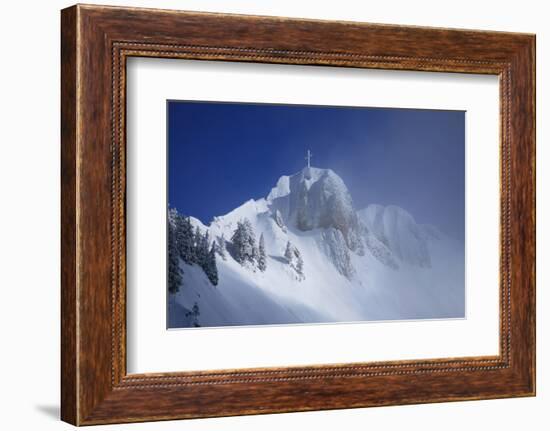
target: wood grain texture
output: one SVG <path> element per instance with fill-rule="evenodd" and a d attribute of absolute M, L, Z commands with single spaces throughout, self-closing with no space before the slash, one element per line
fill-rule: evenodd
<path fill-rule="evenodd" d="M 61 416 L 63 420 L 72 423 L 77 422 L 78 399 L 77 390 L 77 341 L 76 256 L 76 213 L 77 209 L 76 202 L 76 106 L 77 102 L 76 87 L 76 67 L 77 61 L 76 38 L 77 30 L 76 9 L 72 8 L 62 14 L 61 29 L 61 209 L 61 254 L 62 258 L 61 275 L 62 288 L 61 293 L 61 361 L 62 365 L 61 376 Z"/>
<path fill-rule="evenodd" d="M 76 425 L 373 406 L 535 395 L 535 194 L 534 89 L 535 39 L 534 35 L 230 15 L 78 5 L 62 11 L 62 419 Z M 126 272 L 125 248 L 126 58 L 137 56 L 369 68 L 494 74 L 500 76 L 501 134 L 501 207 L 500 354 L 495 357 L 442 358 L 429 360 L 256 369 L 127 375 L 125 342 Z"/>

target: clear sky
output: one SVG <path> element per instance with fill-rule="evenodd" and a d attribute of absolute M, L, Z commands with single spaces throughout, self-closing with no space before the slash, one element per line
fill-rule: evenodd
<path fill-rule="evenodd" d="M 168 101 L 168 197 L 169 205 L 208 224 L 214 216 L 225 214 L 251 198 L 265 197 L 281 176 L 295 173 L 304 167 L 307 148 L 313 152 L 312 166 L 332 169 L 344 180 L 358 210 L 372 203 L 398 205 L 411 213 L 417 222 L 433 224 L 457 239 L 464 240 L 465 184 L 465 113 L 460 111 L 336 107 L 290 105 Z"/>

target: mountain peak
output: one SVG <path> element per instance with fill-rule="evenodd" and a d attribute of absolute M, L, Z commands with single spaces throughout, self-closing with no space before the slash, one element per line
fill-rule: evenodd
<path fill-rule="evenodd" d="M 347 192 L 347 188 L 341 178 L 330 168 L 320 168 L 307 166 L 295 174 L 281 176 L 277 182 L 276 186 L 272 188 L 266 199 L 268 202 L 289 195 L 291 192 L 291 184 L 304 184 L 308 191 L 312 185 L 320 180 L 330 182 L 337 186 L 343 191 Z"/>
<path fill-rule="evenodd" d="M 306 231 L 319 228 L 333 228 L 339 230 L 343 235 L 350 248 L 354 250 L 357 242 L 354 238 L 357 233 L 357 217 L 351 196 L 343 180 L 331 169 L 325 169 L 308 166 L 293 175 L 280 177 L 276 185 L 271 191 L 267 198 L 267 202 L 273 213 L 278 210 L 287 225 L 292 226 L 301 231 Z"/>
<path fill-rule="evenodd" d="M 315 183 L 327 175 L 330 170 L 326 169 L 322 169 L 313 167 L 305 167 L 298 173 L 294 175 L 299 177 L 299 181 L 304 184 L 308 189 Z"/>

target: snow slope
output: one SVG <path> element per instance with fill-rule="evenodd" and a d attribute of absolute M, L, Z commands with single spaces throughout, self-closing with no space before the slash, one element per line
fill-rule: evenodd
<path fill-rule="evenodd" d="M 219 282 L 216 287 L 211 284 L 200 267 L 180 262 L 184 281 L 179 293 L 169 295 L 169 327 L 192 327 L 193 319 L 190 311 L 196 303 L 201 313 L 195 318 L 200 326 L 216 326 L 385 320 L 464 317 L 464 245 L 444 235 L 434 227 L 417 224 L 411 215 L 399 207 L 374 205 L 358 211 L 354 207 L 352 198 L 343 180 L 330 169 L 305 168 L 293 176 L 282 176 L 265 199 L 249 200 L 226 215 L 215 217 L 208 227 L 192 217 L 192 224 L 209 233 L 211 240 L 223 236 L 226 240 L 230 239 L 239 221 L 246 218 L 250 221 L 257 240 L 263 233 L 267 255 L 267 268 L 264 273 L 253 265 L 239 265 L 228 252 L 225 260 L 217 255 Z M 284 257 L 288 240 L 298 249 L 303 259 L 304 277 L 300 277 Z"/>

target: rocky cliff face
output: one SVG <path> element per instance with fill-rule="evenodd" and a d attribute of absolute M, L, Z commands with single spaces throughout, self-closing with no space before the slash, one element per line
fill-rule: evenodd
<path fill-rule="evenodd" d="M 308 167 L 294 175 L 281 177 L 267 199 L 273 211 L 279 211 L 287 224 L 295 227 L 301 231 L 306 231 L 314 229 L 335 229 L 341 233 L 349 249 L 355 251 L 361 247 L 358 219 L 351 195 L 342 179 L 330 169 L 323 169 Z"/>

